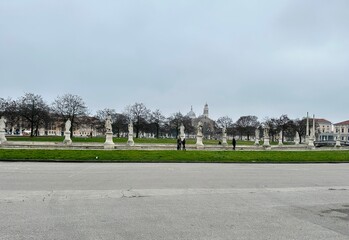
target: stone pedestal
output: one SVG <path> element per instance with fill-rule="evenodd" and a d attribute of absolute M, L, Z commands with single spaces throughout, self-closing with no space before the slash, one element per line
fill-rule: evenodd
<path fill-rule="evenodd" d="M 282 139 L 283 137 L 283 133 L 281 130 L 279 134 L 278 144 L 279 146 L 283 145 Z"/>
<path fill-rule="evenodd" d="M 259 146 L 260 145 L 258 137 L 257 139 L 256 137 L 254 145 Z"/>
<path fill-rule="evenodd" d="M 308 145 L 307 145 L 309 149 L 314 149 L 315 147 L 314 142 L 314 138 L 312 137 L 310 137 L 308 141 Z"/>
<path fill-rule="evenodd" d="M 226 134 L 223 134 L 222 141 L 222 146 L 225 147 L 228 145 L 227 142 L 227 138 Z"/>
<path fill-rule="evenodd" d="M 134 146 L 133 134 L 129 134 L 128 137 L 127 145 L 130 146 Z"/>
<path fill-rule="evenodd" d="M 197 149 L 201 149 L 205 147 L 204 146 L 202 139 L 203 138 L 202 135 L 197 135 L 196 147 Z"/>
<path fill-rule="evenodd" d="M 340 137 L 337 137 L 336 139 L 335 148 L 340 148 L 341 146 Z"/>
<path fill-rule="evenodd" d="M 263 147 L 268 148 L 270 147 L 270 141 L 269 137 L 264 137 L 263 142 Z"/>
<path fill-rule="evenodd" d="M 5 136 L 6 132 L 3 130 L 1 130 L 0 133 L 0 144 L 6 143 L 7 141 L 6 137 Z"/>
<path fill-rule="evenodd" d="M 305 144 L 309 144 L 309 136 L 305 136 Z"/>
<path fill-rule="evenodd" d="M 299 145 L 299 139 L 300 141 L 299 136 L 298 132 L 297 131 L 294 138 L 294 141 L 295 145 Z"/>
<path fill-rule="evenodd" d="M 68 145 L 72 144 L 72 141 L 70 137 L 70 131 L 65 131 L 64 134 L 65 138 L 63 142 L 63 143 Z"/>
<path fill-rule="evenodd" d="M 111 132 L 107 132 L 106 135 L 106 140 L 104 144 L 104 149 L 114 149 L 115 143 L 114 145 L 113 138 L 113 133 Z"/>

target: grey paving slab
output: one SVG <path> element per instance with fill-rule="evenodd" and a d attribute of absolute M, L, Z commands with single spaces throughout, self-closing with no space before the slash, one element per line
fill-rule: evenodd
<path fill-rule="evenodd" d="M 349 164 L 202 164 L 135 164 L 119 163 L 115 164 L 103 163 L 44 163 L 0 162 L 0 239 L 349 239 Z"/>

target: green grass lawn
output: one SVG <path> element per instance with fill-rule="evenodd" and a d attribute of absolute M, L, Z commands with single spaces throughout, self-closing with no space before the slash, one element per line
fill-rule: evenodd
<path fill-rule="evenodd" d="M 349 162 L 349 151 L 264 151 L 188 151 L 166 150 L 159 151 L 135 150 L 62 150 L 14 149 L 0 149 L 0 160 L 14 160 L 53 161 L 96 161 L 101 162 L 105 161 L 116 162 L 208 162 L 231 163 L 334 163 Z"/>
<path fill-rule="evenodd" d="M 40 136 L 36 137 L 22 136 L 7 136 L 7 141 L 31 141 L 54 142 L 63 142 L 64 137 L 58 136 Z M 158 138 L 160 139 L 152 138 L 134 138 L 135 143 L 164 144 L 176 144 L 176 139 L 166 139 Z M 79 142 L 104 143 L 106 138 L 102 137 L 85 138 L 83 137 L 73 137 L 72 140 L 74 142 Z M 209 145 L 218 145 L 219 140 L 205 139 L 204 138 L 203 143 Z M 113 139 L 114 143 L 126 143 L 128 138 L 120 138 L 114 137 Z M 237 145 L 253 145 L 255 141 L 237 141 Z M 196 144 L 196 139 L 186 139 L 186 144 Z M 271 145 L 277 145 L 279 142 L 271 142 Z M 231 145 L 231 141 L 228 141 L 228 144 Z M 264 144 L 261 140 L 259 144 Z M 290 143 L 285 143 L 286 145 Z"/>

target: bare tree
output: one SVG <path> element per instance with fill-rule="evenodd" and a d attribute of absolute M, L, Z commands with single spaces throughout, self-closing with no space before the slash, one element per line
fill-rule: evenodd
<path fill-rule="evenodd" d="M 140 137 L 139 136 L 139 133 L 140 131 L 145 129 L 147 122 L 148 124 L 148 119 L 150 115 L 150 110 L 146 108 L 146 106 L 142 103 L 136 103 L 134 104 L 126 107 L 124 113 L 124 115 L 128 118 L 129 122 L 132 122 L 135 130 L 136 132 L 136 138 Z"/>
<path fill-rule="evenodd" d="M 122 114 L 118 113 L 116 113 L 115 116 L 112 117 L 113 121 L 113 125 L 112 123 L 113 129 L 113 133 L 114 131 L 117 135 L 117 137 L 120 137 L 120 133 L 122 132 L 126 132 L 128 127 L 128 120 L 126 116 Z"/>
<path fill-rule="evenodd" d="M 174 131 L 177 138 L 179 135 L 179 128 L 180 126 L 183 122 L 184 116 L 179 112 L 172 114 L 168 119 L 169 124 L 170 128 L 171 133 L 172 132 Z"/>
<path fill-rule="evenodd" d="M 240 136 L 240 140 L 242 137 L 242 135 L 246 134 L 247 138 L 248 141 L 249 139 L 249 137 L 254 134 L 254 130 L 258 127 L 259 124 L 258 119 L 256 116 L 252 116 L 251 115 L 247 116 L 243 116 L 239 118 L 235 124 L 235 127 L 238 132 Z"/>
<path fill-rule="evenodd" d="M 217 119 L 217 124 L 219 128 L 224 128 L 222 127 L 228 128 L 232 127 L 233 123 L 232 119 L 231 118 L 227 116 L 224 116 Z"/>
<path fill-rule="evenodd" d="M 18 123 L 20 118 L 18 106 L 18 102 L 9 98 L 5 100 L 6 99 L 1 98 L 0 101 L 0 116 L 3 115 L 4 115 L 7 120 L 7 124 L 11 130 L 12 135 L 13 133 L 14 128 Z"/>
<path fill-rule="evenodd" d="M 161 126 L 164 124 L 165 118 L 162 114 L 160 110 L 158 109 L 157 109 L 151 113 L 150 120 L 151 126 L 152 124 L 155 128 L 156 138 L 159 138 L 159 134 Z"/>
<path fill-rule="evenodd" d="M 53 113 L 55 113 L 62 122 L 62 129 L 63 131 L 64 124 L 69 118 L 71 122 L 71 136 L 73 136 L 73 132 L 74 128 L 78 123 L 77 118 L 82 117 L 87 115 L 87 107 L 85 103 L 81 97 L 76 95 L 70 94 L 65 94 L 65 95 L 57 97 L 52 104 L 52 109 Z"/>
<path fill-rule="evenodd" d="M 190 117 L 186 116 L 184 116 L 179 112 L 173 114 L 167 119 L 169 128 L 171 133 L 175 133 L 176 136 L 180 135 L 179 134 L 179 127 L 183 124 L 185 128 L 185 132 L 190 134 L 194 133 L 195 129 L 193 125 L 192 126 L 192 121 Z"/>
<path fill-rule="evenodd" d="M 37 137 L 39 127 L 45 124 L 49 117 L 49 108 L 47 104 L 45 103 L 40 95 L 36 95 L 32 93 L 26 93 L 23 97 L 18 100 L 18 107 L 20 116 L 27 120 L 30 124 L 31 132 L 31 137 L 35 136 L 34 135 L 34 127 L 35 129 L 35 134 Z"/>
<path fill-rule="evenodd" d="M 230 117 L 226 116 L 225 116 L 218 118 L 216 122 L 217 128 L 221 129 L 225 127 L 228 134 L 234 134 L 233 127 L 234 127 L 233 122 L 233 121 Z M 223 132 L 220 130 L 217 131 L 221 134 Z"/>
<path fill-rule="evenodd" d="M 263 124 L 266 128 L 267 126 L 269 130 L 269 136 L 271 137 L 271 141 L 275 141 L 275 136 L 277 133 L 277 120 L 276 118 L 272 118 L 266 117 L 263 123 Z"/>
<path fill-rule="evenodd" d="M 290 127 L 291 123 L 290 120 L 286 114 L 284 114 L 279 117 L 279 118 L 275 120 L 276 126 L 276 128 L 278 132 L 282 131 L 282 143 L 284 140 L 284 138 L 287 133 L 287 131 Z"/>

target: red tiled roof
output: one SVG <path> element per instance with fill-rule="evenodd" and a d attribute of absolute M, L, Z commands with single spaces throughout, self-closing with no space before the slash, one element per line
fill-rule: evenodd
<path fill-rule="evenodd" d="M 318 122 L 327 123 L 331 124 L 331 122 L 326 119 L 322 118 L 315 118 L 315 121 Z"/>
<path fill-rule="evenodd" d="M 341 122 L 334 124 L 335 125 L 349 125 L 349 120 Z"/>

